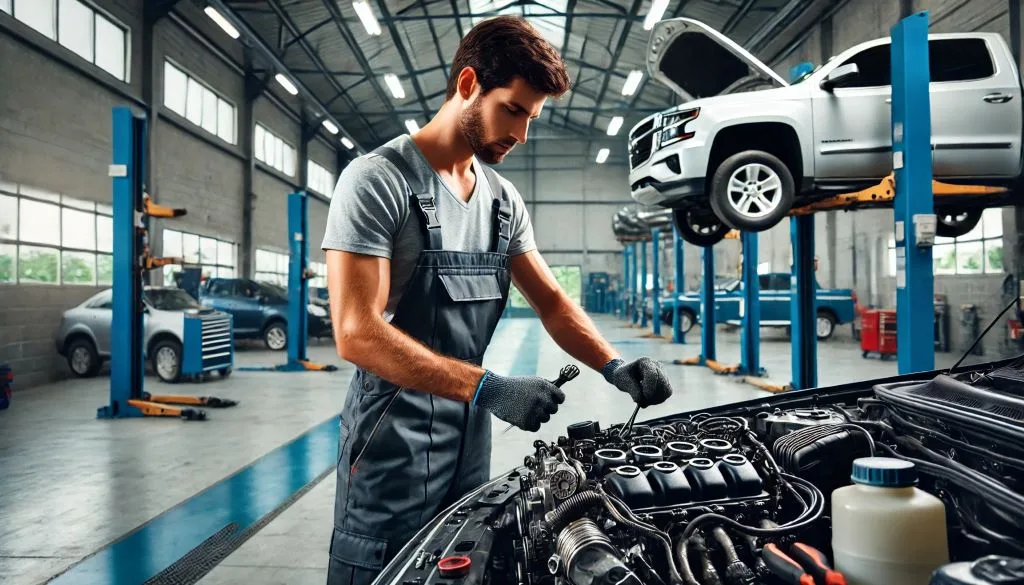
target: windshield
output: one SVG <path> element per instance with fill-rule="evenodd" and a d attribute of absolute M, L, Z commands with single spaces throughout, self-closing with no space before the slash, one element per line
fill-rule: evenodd
<path fill-rule="evenodd" d="M 146 302 L 155 309 L 166 311 L 182 311 L 192 309 L 199 309 L 202 307 L 195 299 L 182 289 L 166 288 L 168 289 L 150 289 L 145 291 Z"/>
<path fill-rule="evenodd" d="M 283 287 L 279 285 L 266 282 L 256 282 L 257 285 L 263 295 L 270 297 L 279 297 L 287 299 L 287 290 Z"/>

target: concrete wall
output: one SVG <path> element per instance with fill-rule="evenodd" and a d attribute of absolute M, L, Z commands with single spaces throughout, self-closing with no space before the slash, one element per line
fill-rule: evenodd
<path fill-rule="evenodd" d="M 247 149 L 242 144 L 241 112 L 245 101 L 241 44 L 230 39 L 191 2 L 181 2 L 153 30 L 153 95 L 158 117 L 151 121 L 150 192 L 157 202 L 189 210 L 183 219 L 151 221 L 151 240 L 156 254 L 161 254 L 163 227 L 216 237 L 242 245 L 245 229 L 242 212 Z M 0 79 L 5 80 L 0 95 L 0 181 L 106 204 L 111 203 L 111 183 L 107 173 L 112 151 L 111 108 L 127 104 L 144 111 L 143 81 L 147 73 L 143 57 L 143 0 L 96 0 L 97 5 L 130 29 L 129 81 L 116 79 L 55 42 L 0 11 Z M 54 350 L 52 336 L 63 312 L 105 287 L 97 286 L 0 284 L 0 363 L 9 363 L 15 371 L 18 390 L 67 376 L 67 367 Z M 236 144 L 229 144 L 164 107 L 163 65 L 165 57 L 200 80 L 236 107 Z M 286 195 L 298 188 L 299 175 L 290 178 L 259 164 L 253 178 L 254 210 L 252 224 L 253 244 L 287 250 Z M 256 101 L 255 118 L 297 148 L 300 140 L 300 101 L 271 84 Z M 309 146 L 310 156 L 337 176 L 337 155 L 325 130 Z M 310 200 L 311 234 L 323 234 L 326 203 Z M 322 261 L 322 253 L 313 245 L 311 260 Z"/>

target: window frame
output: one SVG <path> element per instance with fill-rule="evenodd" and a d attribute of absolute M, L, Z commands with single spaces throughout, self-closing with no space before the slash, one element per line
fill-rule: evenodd
<path fill-rule="evenodd" d="M 165 56 L 163 60 L 165 65 L 161 69 L 161 96 L 159 104 L 162 109 L 173 114 L 196 129 L 231 146 L 238 146 L 238 133 L 239 109 L 237 104 L 175 59 Z M 184 98 L 184 111 L 180 112 L 168 105 L 167 90 L 167 69 L 168 65 L 185 77 Z M 189 101 L 188 90 L 191 82 L 199 87 L 198 122 L 194 121 L 188 116 L 189 110 Z M 204 100 L 205 92 L 212 94 L 216 100 L 213 110 L 215 119 L 213 123 L 215 130 L 211 131 L 204 126 L 205 118 L 205 111 Z M 231 109 L 231 140 L 225 138 L 220 134 L 221 124 L 221 103 L 228 105 Z"/>
<path fill-rule="evenodd" d="M 254 137 L 261 131 L 264 135 L 263 157 L 260 157 L 254 141 L 253 156 L 261 165 L 294 179 L 299 162 L 296 147 L 272 130 L 266 124 L 256 121 L 253 129 Z M 290 161 L 285 155 L 285 148 L 291 153 Z"/>
<path fill-rule="evenodd" d="M 933 275 L 945 277 L 972 277 L 1005 274 L 1005 255 L 1003 261 L 1003 265 L 999 268 L 989 269 L 987 253 L 989 243 L 996 242 L 1005 251 L 1005 232 L 1002 228 L 1002 207 L 986 208 L 978 225 L 967 234 L 953 238 L 942 238 L 937 236 L 932 251 Z M 971 245 L 980 243 L 981 249 L 981 269 L 976 272 L 963 272 L 960 265 L 959 249 L 961 245 Z M 935 265 L 934 247 L 953 246 L 953 272 L 938 272 Z M 889 277 L 896 277 L 895 250 L 895 235 L 890 232 L 887 245 L 888 268 L 887 272 Z M 985 214 L 991 212 L 998 213 L 1000 229 L 999 234 L 989 236 L 985 234 Z M 972 231 L 980 228 L 981 236 L 973 236 Z"/>
<path fill-rule="evenodd" d="M 283 253 L 274 248 L 266 247 L 256 247 L 253 258 L 254 264 L 254 280 L 258 282 L 268 282 L 286 287 L 288 286 L 288 268 L 290 259 L 288 253 Z M 259 258 L 264 254 L 270 254 L 273 258 L 274 270 L 269 270 L 261 269 Z M 281 265 L 282 259 L 284 267 L 282 272 Z M 268 275 L 275 278 L 267 278 Z"/>
<path fill-rule="evenodd" d="M 171 255 L 167 248 L 168 235 L 177 234 L 181 251 L 180 256 L 184 261 L 183 265 L 175 264 L 164 266 L 162 272 L 164 286 L 171 286 L 174 281 L 174 274 L 181 271 L 183 267 L 199 266 L 201 272 L 211 279 L 216 278 L 228 279 L 237 278 L 239 273 L 238 262 L 239 262 L 238 243 L 214 236 L 210 236 L 179 229 L 164 228 L 161 232 L 160 237 L 161 246 L 160 251 L 162 255 L 167 256 Z M 188 261 L 184 246 L 186 236 L 195 237 L 197 242 L 197 252 L 199 256 L 196 262 Z M 216 256 L 215 262 L 211 263 L 202 261 L 202 248 L 204 240 L 212 240 Z M 231 257 L 231 264 L 222 263 L 220 256 L 222 243 L 230 246 Z M 220 276 L 220 269 L 227 269 L 231 270 L 231 276 Z"/>
<path fill-rule="evenodd" d="M 995 78 L 999 73 L 998 63 L 989 40 L 983 37 L 967 37 L 965 38 L 951 38 L 929 39 L 929 55 L 934 54 L 931 50 L 933 43 L 939 43 L 965 41 L 980 41 L 986 49 L 993 72 L 989 76 L 960 80 L 938 81 L 931 80 L 930 84 L 942 85 L 960 83 L 978 83 Z M 868 51 L 878 50 L 884 47 L 888 48 L 890 58 L 889 77 L 889 83 L 882 85 L 872 85 L 858 86 L 838 85 L 834 89 L 857 90 L 865 90 L 892 87 L 891 49 L 892 45 L 891 40 L 859 50 L 840 61 L 837 60 L 837 65 L 832 70 L 849 63 L 855 58 Z"/>

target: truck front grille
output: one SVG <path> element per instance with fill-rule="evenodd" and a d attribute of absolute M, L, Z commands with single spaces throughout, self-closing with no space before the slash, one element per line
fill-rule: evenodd
<path fill-rule="evenodd" d="M 651 119 L 636 128 L 636 129 L 630 136 L 630 146 L 629 150 L 630 160 L 630 168 L 633 169 L 647 161 L 651 156 L 653 147 L 654 129 L 654 120 Z"/>

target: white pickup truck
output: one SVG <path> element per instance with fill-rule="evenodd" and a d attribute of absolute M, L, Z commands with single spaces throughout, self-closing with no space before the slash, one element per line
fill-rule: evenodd
<path fill-rule="evenodd" d="M 657 22 L 648 43 L 647 68 L 651 76 L 680 94 L 685 103 L 647 117 L 631 129 L 629 140 L 631 196 L 639 203 L 671 208 L 682 238 L 700 247 L 718 243 L 731 228 L 754 232 L 767 230 L 782 220 L 793 206 L 841 192 L 855 191 L 876 183 L 892 170 L 890 38 L 875 39 L 848 49 L 791 85 L 735 42 L 697 20 L 678 18 Z M 1016 185 L 1022 173 L 1022 87 L 1016 64 L 1006 41 L 998 33 L 929 35 L 933 172 L 935 179 L 961 184 Z M 981 209 L 965 200 L 936 205 L 939 235 L 953 237 L 968 232 L 980 219 Z"/>

